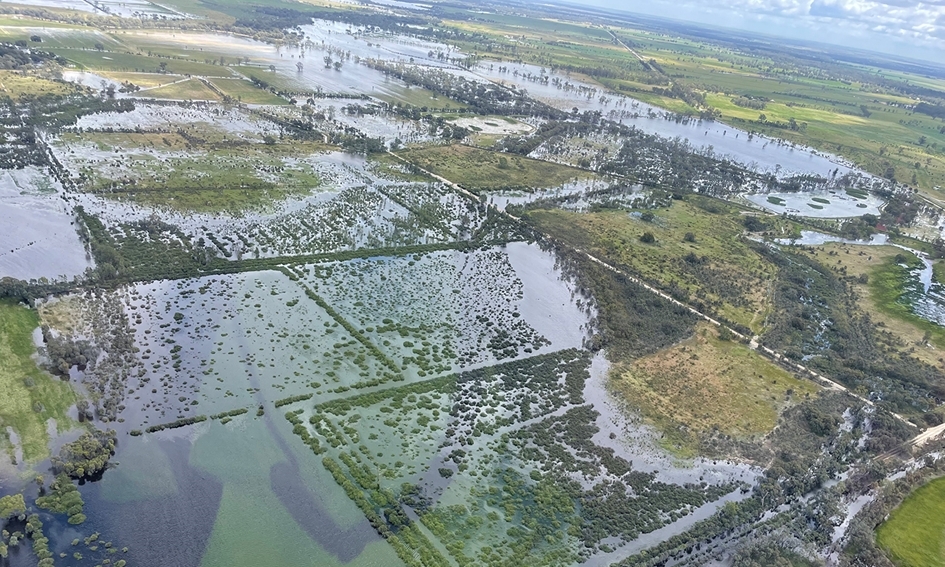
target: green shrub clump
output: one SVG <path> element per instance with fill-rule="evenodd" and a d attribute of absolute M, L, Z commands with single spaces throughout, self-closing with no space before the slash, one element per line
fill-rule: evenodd
<path fill-rule="evenodd" d="M 91 432 L 84 433 L 78 440 L 64 445 L 57 456 L 53 457 L 51 461 L 53 470 L 57 475 L 63 473 L 74 479 L 80 479 L 93 477 L 104 471 L 110 458 L 114 453 L 117 433 L 113 430 L 104 431 L 96 430 Z"/>

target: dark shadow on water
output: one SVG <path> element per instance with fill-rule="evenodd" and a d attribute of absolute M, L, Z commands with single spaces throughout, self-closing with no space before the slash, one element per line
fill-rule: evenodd
<path fill-rule="evenodd" d="M 379 537 L 365 520 L 348 529 L 342 529 L 315 499 L 304 484 L 297 468 L 284 462 L 273 466 L 270 471 L 271 488 L 301 528 L 317 543 L 344 563 L 349 563 L 361 554 L 367 542 Z"/>
<path fill-rule="evenodd" d="M 165 452 L 178 488 L 177 493 L 170 496 L 126 502 L 112 502 L 102 497 L 102 482 L 90 482 L 82 489 L 88 521 L 80 527 L 84 535 L 97 530 L 118 546 L 128 546 L 129 553 L 120 555 L 128 564 L 143 567 L 199 567 L 216 522 L 224 486 L 214 475 L 190 465 L 191 440 L 185 436 L 171 439 L 154 439 L 155 449 Z M 267 411 L 264 420 L 272 438 L 279 448 L 285 460 L 269 468 L 271 489 L 301 529 L 317 544 L 346 564 L 358 558 L 367 544 L 382 539 L 363 517 L 351 527 L 339 526 L 326 502 L 306 484 L 296 455 L 273 420 L 272 413 Z M 70 540 L 78 534 L 65 530 L 55 540 L 56 552 L 72 553 Z M 253 352 L 252 345 L 247 342 L 239 345 L 246 352 Z M 259 389 L 258 379 L 250 374 L 250 385 Z M 257 404 L 264 405 L 266 401 L 257 389 Z"/>
<path fill-rule="evenodd" d="M 86 510 L 90 512 L 91 526 L 105 534 L 119 545 L 128 545 L 128 554 L 122 556 L 130 565 L 172 567 L 199 567 L 216 519 L 222 495 L 223 485 L 211 475 L 189 465 L 189 455 L 192 444 L 186 437 L 157 442 L 166 454 L 179 489 L 177 494 L 161 498 L 122 503 L 111 502 L 102 498 L 99 489 L 86 491 Z"/>
<path fill-rule="evenodd" d="M 286 461 L 273 465 L 270 470 L 270 478 L 271 488 L 299 526 L 308 534 L 311 539 L 342 562 L 349 563 L 360 555 L 368 542 L 376 541 L 380 537 L 365 519 L 347 529 L 339 526 L 323 502 L 317 499 L 303 481 L 297 459 L 275 426 L 267 412 L 266 419 L 267 425 L 273 438 L 282 451 Z"/>

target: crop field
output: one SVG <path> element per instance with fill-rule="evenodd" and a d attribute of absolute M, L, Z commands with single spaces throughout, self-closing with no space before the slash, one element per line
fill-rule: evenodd
<path fill-rule="evenodd" d="M 551 342 L 528 322 L 529 317 L 553 332 L 557 347 L 580 345 L 582 335 L 562 334 L 547 322 L 552 306 L 523 292 L 524 285 L 505 252 L 495 248 L 465 253 L 450 252 L 283 267 L 278 271 L 139 284 L 121 292 L 111 292 L 95 303 L 76 295 L 43 308 L 43 319 L 76 345 L 90 336 L 95 348 L 128 357 L 115 364 L 134 377 L 127 386 L 126 417 L 143 427 L 251 405 L 257 393 L 269 401 L 306 394 L 324 397 L 399 381 L 425 379 L 467 368 L 546 351 Z M 102 397 L 125 396 L 125 388 L 114 389 L 106 366 L 98 366 Z M 114 338 L 131 334 L 138 354 L 113 346 Z M 556 317 L 582 318 L 580 311 L 556 307 Z M 423 311 L 407 307 L 418 304 L 420 291 L 430 300 Z M 544 295 L 566 299 L 569 293 L 564 287 Z M 518 269 L 532 270 L 530 263 Z"/>
<path fill-rule="evenodd" d="M 386 91 L 378 95 L 378 98 L 392 104 L 401 103 L 415 106 L 419 108 L 426 107 L 431 110 L 444 109 L 463 109 L 468 107 L 463 103 L 437 94 L 437 93 L 421 87 L 416 87 L 391 85 L 387 87 Z"/>
<path fill-rule="evenodd" d="M 85 207 L 104 222 L 93 236 L 107 248 L 117 247 L 124 258 L 122 264 L 135 270 L 148 268 L 147 255 L 163 250 L 174 258 L 170 263 L 191 266 L 185 274 L 218 255 L 233 261 L 351 251 L 361 248 L 376 249 L 423 246 L 459 248 L 461 243 L 485 243 L 523 239 L 519 229 L 495 213 L 438 183 L 394 182 L 384 177 L 392 171 L 370 165 L 363 159 L 332 152 L 308 157 L 322 183 L 315 194 L 291 198 L 280 205 L 270 203 L 270 209 L 243 208 L 223 216 L 204 213 L 178 228 L 163 222 L 161 218 L 173 218 L 174 209 L 130 206 L 115 200 L 112 195 L 85 195 Z M 197 210 L 210 211 L 205 202 Z M 115 263 L 114 256 L 102 261 Z"/>
<path fill-rule="evenodd" d="M 793 140 L 847 156 L 863 166 L 866 170 L 878 175 L 888 175 L 887 170 L 892 165 L 892 174 L 902 182 L 914 184 L 928 191 L 936 186 L 941 187 L 945 181 L 945 162 L 939 153 L 925 146 L 932 143 L 945 148 L 945 136 L 938 131 L 940 125 L 930 118 L 910 113 L 896 106 L 907 103 L 899 99 L 877 107 L 870 106 L 870 117 L 853 115 L 835 110 L 803 108 L 791 102 L 767 105 L 762 112 L 768 121 L 779 120 L 783 122 L 793 119 L 807 124 L 803 133 L 775 133 Z M 757 111 L 736 107 L 729 98 L 709 96 L 708 101 L 725 115 L 737 120 L 734 125 L 751 124 L 751 129 L 774 134 L 776 130 L 758 123 L 759 115 Z M 874 97 L 865 93 L 860 99 L 861 103 L 872 102 Z M 930 192 L 937 199 L 941 199 L 941 195 Z"/>
<path fill-rule="evenodd" d="M 209 414 L 252 405 L 255 391 L 260 391 L 264 399 L 273 400 L 301 394 L 341 391 L 400 378 L 397 373 L 376 358 L 377 348 L 358 334 L 354 335 L 280 272 L 257 272 L 243 276 L 179 281 L 174 286 L 151 284 L 137 287 L 129 293 L 126 311 L 134 315 L 141 358 L 147 369 L 142 379 L 142 425 L 172 421 L 182 415 Z M 209 322 L 202 314 L 215 315 Z"/>
<path fill-rule="evenodd" d="M 493 35 L 504 35 L 519 38 L 516 53 L 520 58 L 531 59 L 537 64 L 549 64 L 553 62 L 577 72 L 587 67 L 586 62 L 591 60 L 609 67 L 642 71 L 642 67 L 633 56 L 621 47 L 615 45 L 609 32 L 601 27 L 559 21 L 508 15 L 494 15 L 487 24 L 470 21 L 448 20 L 449 25 L 462 29 Z"/>
<path fill-rule="evenodd" d="M 614 212 L 579 213 L 561 210 L 530 210 L 527 218 L 542 230 L 575 246 L 629 267 L 633 271 L 668 288 L 684 289 L 692 298 L 703 301 L 734 322 L 760 331 L 768 305 L 767 283 L 776 270 L 750 249 L 740 236 L 745 229 L 735 208 L 727 204 L 694 198 L 688 201 L 671 201 L 671 207 L 651 210 L 652 219 L 645 221 L 640 213 Z M 650 233 L 655 240 L 650 243 L 640 241 L 644 233 Z M 711 213 L 699 205 L 715 210 Z"/>
<path fill-rule="evenodd" d="M 889 176 L 918 187 L 935 200 L 943 199 L 934 188 L 945 186 L 945 161 L 941 151 L 945 146 L 945 132 L 934 118 L 908 110 L 913 99 L 880 85 L 892 74 L 897 80 L 941 89 L 940 84 L 918 75 L 863 66 L 837 74 L 788 62 L 771 56 L 645 30 L 616 26 L 606 29 L 538 17 L 492 15 L 487 23 L 466 20 L 472 13 L 460 12 L 465 18 L 448 20 L 454 28 L 486 34 L 497 44 L 494 48 L 499 59 L 567 69 L 573 76 L 676 113 L 694 115 L 706 109 L 714 111 L 725 124 L 778 137 L 846 157 L 873 174 Z M 659 69 L 645 69 L 633 54 L 615 43 L 608 29 L 647 61 L 655 61 Z M 689 92 L 681 95 L 666 92 L 676 83 Z M 596 67 L 585 64 L 592 59 Z"/>
<path fill-rule="evenodd" d="M 188 2 L 25 0 L 0 21 L 0 348 L 0 452 L 0 554 L 12 565 L 218 567 L 274 565 L 449 567 L 508 566 L 808 565 L 808 558 L 890 555 L 904 567 L 942 565 L 938 482 L 908 501 L 883 524 L 888 497 L 921 477 L 945 471 L 941 438 L 917 445 L 945 417 L 945 252 L 935 239 L 944 219 L 930 198 L 945 181 L 944 136 L 934 108 L 945 81 L 855 64 L 780 45 L 631 20 L 576 6 L 433 3 L 261 0 Z M 906 70 L 913 62 L 887 59 L 879 63 Z"/>
<path fill-rule="evenodd" d="M 549 188 L 559 186 L 572 180 L 592 177 L 592 174 L 573 168 L 511 155 L 507 156 L 498 153 L 462 145 L 449 145 L 399 152 L 405 159 L 456 183 L 473 192 L 499 191 L 503 190 Z M 469 164 L 476 164 L 475 168 L 469 168 Z"/>
<path fill-rule="evenodd" d="M 95 71 L 167 73 L 181 75 L 224 76 L 229 73 L 225 68 L 197 61 L 186 59 L 172 59 L 127 52 L 123 51 L 100 51 L 92 49 L 80 49 L 69 47 L 55 48 L 51 50 L 81 68 Z"/>
<path fill-rule="evenodd" d="M 0 38 L 7 42 L 26 41 L 37 46 L 37 42 L 32 41 L 32 36 L 39 36 L 38 46 L 44 49 L 75 49 L 92 50 L 96 44 L 107 45 L 111 48 L 118 48 L 120 43 L 104 32 L 52 22 L 25 19 L 21 20 L 8 19 L 0 22 Z"/>
<path fill-rule="evenodd" d="M 141 88 L 153 88 L 165 85 L 184 79 L 184 76 L 168 74 L 140 72 L 100 72 L 101 76 L 115 81 L 121 83 L 129 83 Z"/>
<path fill-rule="evenodd" d="M 203 141 L 217 144 L 233 138 L 246 141 L 263 142 L 266 135 L 277 137 L 279 132 L 278 126 L 265 117 L 231 106 L 190 103 L 153 103 L 145 101 L 135 101 L 133 110 L 125 112 L 106 112 L 83 116 L 77 122 L 74 129 L 66 129 L 66 135 L 79 133 L 86 134 L 109 134 L 119 132 L 123 133 L 148 134 L 156 133 L 165 135 L 181 131 L 190 138 L 191 143 Z"/>
<path fill-rule="evenodd" d="M 462 241 L 487 241 L 504 237 L 503 222 L 490 212 L 440 183 L 398 182 L 390 177 L 403 177 L 386 168 L 380 169 L 364 161 L 333 153 L 317 165 L 325 186 L 337 192 L 321 199 L 315 198 L 279 217 L 279 223 L 269 219 L 252 220 L 238 230 L 226 229 L 221 231 L 220 239 L 246 251 L 263 257 L 319 253 L 360 248 L 379 248 Z"/>
<path fill-rule="evenodd" d="M 696 54 L 682 52 L 674 47 L 643 44 L 640 52 L 655 56 L 668 74 L 683 73 L 688 81 L 709 85 L 706 104 L 721 111 L 723 120 L 734 121 L 734 125 L 749 124 L 751 129 L 768 132 L 777 130 L 766 124 L 786 124 L 792 119 L 805 125 L 802 129 L 777 132 L 781 136 L 849 156 L 875 174 L 884 174 L 879 168 L 883 161 L 894 162 L 902 180 L 908 182 L 912 172 L 916 173 L 919 184 L 925 188 L 943 183 L 941 158 L 925 144 L 945 145 L 945 139 L 934 119 L 909 112 L 901 106 L 910 105 L 910 98 L 897 94 L 877 93 L 868 84 L 856 83 L 850 85 L 824 78 L 802 78 L 785 71 L 777 80 L 761 73 L 760 69 L 771 61 L 756 60 L 731 52 L 723 55 L 700 48 Z M 743 103 L 746 97 L 767 101 L 761 109 L 738 106 L 735 102 Z M 782 80 L 787 76 L 792 80 L 789 89 Z M 913 167 L 916 161 L 922 162 L 920 168 Z M 920 145 L 920 136 L 927 141 Z"/>
<path fill-rule="evenodd" d="M 899 567 L 940 567 L 945 564 L 945 516 L 942 512 L 945 507 L 945 479 L 937 479 L 918 489 L 901 504 L 877 530 L 877 540 L 880 546 L 889 552 Z"/>
<path fill-rule="evenodd" d="M 283 90 L 292 91 L 304 89 L 306 85 L 295 77 L 288 76 L 282 73 L 276 73 L 262 66 L 244 65 L 239 68 L 239 73 L 247 78 L 251 81 L 256 80 L 263 82 L 278 90 Z"/>
<path fill-rule="evenodd" d="M 282 218 L 280 223 L 264 221 L 248 225 L 245 232 L 226 236 L 227 240 L 239 239 L 247 249 L 264 256 L 326 252 L 359 248 L 383 248 L 391 246 L 405 246 L 457 240 L 450 222 L 465 219 L 482 219 L 476 212 L 457 211 L 456 216 L 448 216 L 450 202 L 444 207 L 438 197 L 444 193 L 435 189 L 427 193 L 432 199 L 422 200 L 423 195 L 412 194 L 407 198 L 416 199 L 412 210 L 387 196 L 394 188 L 387 187 L 388 194 L 362 185 L 343 189 L 329 200 L 322 202 L 314 202 Z M 418 189 L 429 186 L 402 185 L 398 188 L 405 193 L 411 189 Z"/>
<path fill-rule="evenodd" d="M 675 453 L 689 456 L 700 453 L 699 440 L 716 432 L 740 440 L 757 440 L 773 429 L 781 412 L 792 404 L 815 395 L 818 389 L 811 381 L 798 379 L 738 342 L 721 340 L 716 329 L 704 324 L 698 326 L 693 337 L 667 349 L 615 369 L 610 384 L 611 389 L 659 427 L 664 434 L 662 444 Z"/>
<path fill-rule="evenodd" d="M 0 386 L 5 394 L 0 399 L 0 419 L 7 429 L 4 433 L 3 446 L 16 461 L 37 462 L 49 456 L 50 424 L 53 432 L 64 432 L 74 424 L 67 412 L 76 400 L 76 395 L 68 384 L 39 369 L 32 357 L 35 351 L 32 334 L 39 325 L 39 319 L 36 312 L 4 299 L 0 304 Z"/>

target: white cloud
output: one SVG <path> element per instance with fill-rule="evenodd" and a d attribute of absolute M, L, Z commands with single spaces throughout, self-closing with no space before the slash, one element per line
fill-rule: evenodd
<path fill-rule="evenodd" d="M 563 0 L 614 9 L 731 28 L 747 30 L 797 39 L 842 45 L 941 63 L 945 63 L 945 0 L 617 0 Z"/>
<path fill-rule="evenodd" d="M 697 2 L 699 6 L 711 7 L 793 18 L 807 18 L 825 23 L 833 23 L 844 27 L 859 28 L 900 37 L 908 37 L 943 48 L 945 43 L 945 0 L 775 0 L 771 1 L 757 0 L 718 0 L 706 2 Z"/>

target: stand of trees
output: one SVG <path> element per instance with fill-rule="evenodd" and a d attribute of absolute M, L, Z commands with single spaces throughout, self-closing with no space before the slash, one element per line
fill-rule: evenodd
<path fill-rule="evenodd" d="M 108 465 L 108 461 L 114 453 L 117 435 L 114 430 L 95 430 L 83 434 L 78 440 L 63 446 L 57 456 L 52 457 L 51 462 L 53 470 L 57 474 L 64 474 L 71 478 L 81 480 L 99 477 L 104 471 Z"/>

